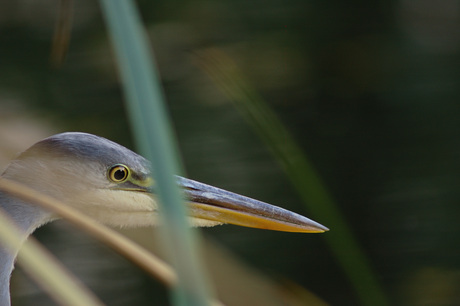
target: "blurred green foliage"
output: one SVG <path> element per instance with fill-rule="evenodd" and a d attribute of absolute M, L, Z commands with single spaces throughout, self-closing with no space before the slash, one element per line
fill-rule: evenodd
<path fill-rule="evenodd" d="M 189 177 L 300 212 L 304 209 L 289 182 L 258 138 L 233 107 L 192 60 L 197 51 L 212 47 L 220 48 L 228 54 L 278 115 L 310 158 L 351 225 L 353 234 L 364 248 L 391 302 L 400 305 L 423 305 L 431 300 L 433 304 L 456 305 L 460 302 L 458 275 L 460 270 L 457 241 L 460 229 L 457 217 L 460 212 L 458 155 L 460 151 L 459 56 L 460 39 L 458 29 L 460 17 L 456 2 L 414 1 L 245 1 L 138 1 L 151 37 L 185 164 Z M 51 45 L 58 8 L 55 1 L 3 1 L 0 16 L 0 114 L 7 109 L 27 110 L 64 130 L 79 130 L 98 134 L 132 147 L 114 60 L 98 5 L 92 1 L 74 1 L 71 42 L 66 60 L 58 70 L 50 64 Z M 293 235 L 227 226 L 205 230 L 206 234 L 221 241 L 252 265 L 275 277 L 287 278 L 309 289 L 332 305 L 357 304 L 356 295 L 320 235 Z M 100 296 L 111 305 L 148 304 L 148 297 L 166 304 L 163 288 L 114 255 L 107 261 L 94 246 L 76 259 L 71 254 L 82 254 L 79 246 L 84 244 L 78 234 L 45 227 L 37 235 L 58 254 L 68 254 L 67 263 L 81 274 L 90 273 L 86 278 Z M 30 305 L 46 297 L 36 294 L 16 298 L 19 305 Z M 125 283 L 117 282 L 119 275 L 124 276 Z M 324 224 L 333 230 L 333 224 Z"/>

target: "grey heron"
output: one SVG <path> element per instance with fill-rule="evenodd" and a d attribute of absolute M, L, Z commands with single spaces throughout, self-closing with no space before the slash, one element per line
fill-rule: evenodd
<path fill-rule="evenodd" d="M 8 165 L 0 177 L 24 184 L 40 192 L 53 197 L 81 211 L 102 223 L 113 226 L 133 227 L 153 225 L 157 223 L 158 202 L 155 198 L 154 183 L 150 173 L 150 163 L 141 156 L 122 146 L 104 138 L 86 133 L 70 132 L 52 136 L 38 142 L 22 153 Z M 186 200 L 189 221 L 192 226 L 212 226 L 226 223 L 250 227 L 292 232 L 323 232 L 329 230 L 320 224 L 296 213 L 240 195 L 198 182 L 177 176 L 177 182 L 182 188 Z M 0 208 L 8 214 L 17 225 L 25 239 L 37 228 L 57 218 L 52 213 L 8 195 L 0 190 Z M 8 250 L 0 245 L 0 305 L 10 305 L 9 282 L 18 250 Z"/>

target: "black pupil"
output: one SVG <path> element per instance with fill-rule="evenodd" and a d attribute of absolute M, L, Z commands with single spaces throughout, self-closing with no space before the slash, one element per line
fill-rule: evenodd
<path fill-rule="evenodd" d="M 114 172 L 113 176 L 115 180 L 123 180 L 125 178 L 126 174 L 126 170 L 121 168 L 119 168 Z"/>

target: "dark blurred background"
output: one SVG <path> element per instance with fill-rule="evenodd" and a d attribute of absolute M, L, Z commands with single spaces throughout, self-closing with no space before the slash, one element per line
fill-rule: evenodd
<path fill-rule="evenodd" d="M 367 255 L 391 305 L 460 305 L 459 189 L 460 117 L 460 0 L 344 1 L 278 0 L 164 1 L 138 1 L 151 39 L 188 177 L 246 195 L 308 215 L 285 175 L 258 137 L 211 80 L 196 64 L 196 55 L 207 48 L 218 48 L 231 57 L 292 133 L 328 187 Z M 57 64 L 50 60 L 59 7 L 59 1 L 3 0 L 0 12 L 0 123 L 3 155 L 13 158 L 17 151 L 7 146 L 17 140 L 23 150 L 42 136 L 63 131 L 84 131 L 104 136 L 134 149 L 125 111 L 118 72 L 98 1 L 73 1 L 70 43 L 65 60 Z M 360 301 L 322 235 L 289 234 L 228 226 L 204 229 L 205 236 L 225 246 L 244 262 L 285 286 L 300 285 L 330 305 L 356 305 Z M 168 305 L 167 293 L 161 285 L 125 260 L 63 222 L 41 228 L 36 235 L 110 305 Z M 48 305 L 49 299 L 17 270 L 13 279 L 13 297 L 16 305 Z M 19 141 L 30 134 L 33 142 Z M 334 231 L 334 224 L 324 224 Z"/>

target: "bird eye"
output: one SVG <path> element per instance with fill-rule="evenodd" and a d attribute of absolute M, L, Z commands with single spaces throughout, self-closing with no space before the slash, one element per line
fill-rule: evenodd
<path fill-rule="evenodd" d="M 119 164 L 114 166 L 109 170 L 108 175 L 109 179 L 114 182 L 119 183 L 124 181 L 128 178 L 129 174 L 129 169 L 127 166 Z"/>

